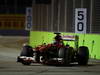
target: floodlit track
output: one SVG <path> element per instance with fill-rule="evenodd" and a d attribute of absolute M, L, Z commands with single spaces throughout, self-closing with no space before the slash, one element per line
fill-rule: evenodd
<path fill-rule="evenodd" d="M 33 63 L 29 66 L 22 65 L 21 63 L 17 63 L 16 61 L 16 57 L 18 56 L 20 52 L 20 48 L 14 48 L 2 46 L 0 46 L 0 75 L 90 75 L 88 74 L 95 75 L 100 75 L 100 60 L 98 60 L 90 59 L 88 65 L 86 66 L 80 66 L 76 64 L 72 64 L 69 66 L 55 66 L 45 65 Z M 1 42 L 0 45 L 2 45 Z"/>

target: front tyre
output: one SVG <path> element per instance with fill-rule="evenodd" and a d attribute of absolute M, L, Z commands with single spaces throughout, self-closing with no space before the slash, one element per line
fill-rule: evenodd
<path fill-rule="evenodd" d="M 27 61 L 22 61 L 22 64 L 25 65 L 30 65 L 32 63 Z"/>

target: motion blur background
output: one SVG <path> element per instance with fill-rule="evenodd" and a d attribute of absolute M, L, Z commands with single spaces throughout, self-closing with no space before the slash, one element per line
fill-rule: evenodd
<path fill-rule="evenodd" d="M 28 31 L 25 31 L 25 15 L 26 7 L 32 7 L 32 0 L 0 0 L 0 35 L 23 35 L 21 36 L 26 35 L 24 36 L 28 35 Z"/>
<path fill-rule="evenodd" d="M 87 8 L 87 33 L 94 33 L 99 34 L 100 32 L 100 0 L 0 0 L 0 35 L 28 35 L 29 32 L 25 30 L 25 18 L 26 8 L 28 7 L 32 7 L 33 11 L 33 27 L 32 27 L 34 31 L 48 31 L 52 32 L 56 31 L 61 32 L 73 32 L 74 34 L 75 27 L 74 16 L 74 12 L 75 8 Z"/>

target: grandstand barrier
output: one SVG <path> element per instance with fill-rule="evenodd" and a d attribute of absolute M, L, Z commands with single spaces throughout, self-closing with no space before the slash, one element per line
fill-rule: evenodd
<path fill-rule="evenodd" d="M 1 14 L 0 17 L 0 35 L 25 35 L 25 36 L 29 34 L 29 31 L 25 31 L 25 15 L 19 14 L 3 14 L 5 15 Z"/>
<path fill-rule="evenodd" d="M 79 46 L 84 46 L 82 45 L 87 46 L 88 46 L 90 54 L 90 58 L 99 59 L 100 59 L 100 35 L 98 34 L 82 34 L 68 33 L 62 33 L 62 35 L 78 35 L 79 37 Z M 54 32 L 45 32 L 35 31 L 31 31 L 30 34 L 30 45 L 34 47 L 37 47 L 35 46 L 40 45 L 44 43 L 49 44 L 47 43 L 52 43 L 54 39 L 53 39 L 55 35 L 55 34 L 52 33 Z M 72 45 L 74 44 L 70 43 L 71 46 L 74 46 Z"/>

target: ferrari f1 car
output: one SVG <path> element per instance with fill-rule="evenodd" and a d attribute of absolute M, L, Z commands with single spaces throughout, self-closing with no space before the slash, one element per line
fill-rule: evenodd
<path fill-rule="evenodd" d="M 88 63 L 89 56 L 89 52 L 88 47 L 84 46 L 80 46 L 80 47 L 78 46 L 79 36 L 75 35 L 74 36 L 72 35 L 68 36 L 70 35 L 60 36 L 60 33 L 54 33 L 56 34 L 55 38 L 55 42 L 50 44 L 45 44 L 45 43 L 34 48 L 30 47 L 32 46 L 26 45 L 24 46 L 22 51 L 20 55 L 20 56 L 17 57 L 17 62 L 20 62 L 25 65 L 30 65 L 31 63 L 35 63 L 50 64 L 50 63 L 57 64 L 68 65 L 74 62 L 78 62 L 79 65 L 87 65 Z M 69 42 L 74 42 L 75 47 L 70 46 L 68 43 Z"/>

